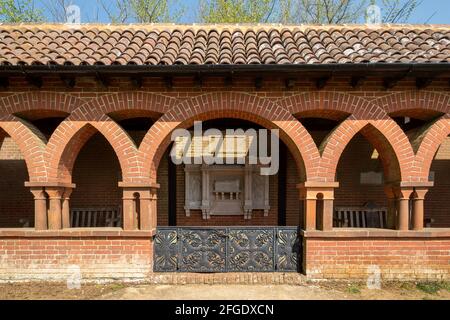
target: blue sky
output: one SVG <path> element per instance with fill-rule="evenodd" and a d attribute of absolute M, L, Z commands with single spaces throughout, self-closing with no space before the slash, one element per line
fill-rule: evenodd
<path fill-rule="evenodd" d="M 420 7 L 413 15 L 410 19 L 409 23 L 424 23 L 431 17 L 428 23 L 437 24 L 450 24 L 450 0 L 424 0 Z M 100 22 L 108 22 L 108 19 L 105 13 L 97 9 L 97 0 L 73 0 L 73 3 L 79 5 L 81 8 L 81 15 L 83 23 L 91 22 L 96 19 L 97 13 L 99 18 Z M 195 18 L 197 11 L 199 0 L 180 0 L 187 9 L 185 16 L 181 22 L 190 23 L 195 22 Z M 116 0 L 111 0 L 109 1 L 104 1 L 104 3 L 114 3 Z"/>

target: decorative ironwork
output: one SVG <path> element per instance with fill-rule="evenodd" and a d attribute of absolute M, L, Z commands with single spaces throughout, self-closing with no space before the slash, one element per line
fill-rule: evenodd
<path fill-rule="evenodd" d="M 228 263 L 228 271 L 237 272 L 257 272 L 274 271 L 274 229 L 264 228 L 266 229 L 229 229 L 228 244 L 227 242 L 228 255 L 227 259 Z"/>
<path fill-rule="evenodd" d="M 176 228 L 163 229 L 159 227 L 157 233 L 154 239 L 154 270 L 160 272 L 173 272 L 177 271 L 178 265 L 177 256 L 178 258 L 178 236 Z"/>
<path fill-rule="evenodd" d="M 286 272 L 291 271 L 300 271 L 299 266 L 300 250 L 301 246 L 300 239 L 298 235 L 298 230 L 291 228 L 278 228 L 276 231 L 277 235 L 275 244 L 276 250 L 275 254 L 276 266 L 277 270 Z"/>
<path fill-rule="evenodd" d="M 181 256 L 179 270 L 183 272 L 225 272 L 226 270 L 225 258 L 226 238 L 226 229 L 179 229 L 181 252 L 180 251 Z"/>
<path fill-rule="evenodd" d="M 273 272 L 294 272 L 299 270 L 300 259 L 300 242 L 297 228 L 293 227 L 220 227 L 216 228 L 174 227 L 158 228 L 154 243 L 155 247 L 155 255 L 154 270 L 158 272 Z"/>

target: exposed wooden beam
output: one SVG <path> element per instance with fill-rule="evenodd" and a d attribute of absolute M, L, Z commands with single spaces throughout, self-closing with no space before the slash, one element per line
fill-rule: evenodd
<path fill-rule="evenodd" d="M 96 77 L 98 81 L 102 86 L 106 88 L 107 87 L 109 87 L 110 83 L 109 79 L 103 75 L 102 75 L 98 73 L 97 73 Z"/>
<path fill-rule="evenodd" d="M 230 74 L 228 77 L 227 75 L 224 79 L 224 83 L 226 87 L 231 87 L 233 84 L 233 78 Z"/>
<path fill-rule="evenodd" d="M 388 77 L 383 79 L 383 85 L 385 89 L 390 89 L 394 88 L 401 79 L 402 78 L 398 78 Z"/>
<path fill-rule="evenodd" d="M 5 89 L 9 87 L 9 81 L 8 77 L 0 77 L 0 87 L 5 88 Z"/>
<path fill-rule="evenodd" d="M 143 84 L 143 80 L 142 77 L 136 76 L 134 76 L 130 78 L 131 83 L 134 88 L 142 88 Z"/>
<path fill-rule="evenodd" d="M 38 76 L 34 76 L 28 75 L 26 77 L 26 81 L 31 85 L 37 88 L 41 88 L 43 84 L 42 77 Z"/>
<path fill-rule="evenodd" d="M 256 89 L 258 90 L 262 88 L 263 86 L 263 78 L 261 77 L 256 77 L 254 80 L 254 84 Z"/>
<path fill-rule="evenodd" d="M 76 78 L 72 76 L 61 76 L 61 79 L 68 88 L 74 88 L 76 84 Z"/>
<path fill-rule="evenodd" d="M 194 77 L 194 84 L 196 88 L 201 88 L 203 85 L 203 80 L 202 76 L 198 75 Z"/>
<path fill-rule="evenodd" d="M 172 89 L 173 87 L 173 78 L 171 77 L 164 77 L 164 83 L 167 89 Z"/>
<path fill-rule="evenodd" d="M 293 78 L 289 78 L 285 80 L 285 85 L 286 89 L 290 89 L 294 88 L 296 81 L 297 80 Z"/>
<path fill-rule="evenodd" d="M 319 90 L 324 88 L 327 84 L 330 78 L 331 77 L 321 77 L 316 79 L 316 88 L 319 89 Z"/>
<path fill-rule="evenodd" d="M 416 78 L 416 87 L 419 89 L 424 89 L 428 87 L 433 81 L 433 79 L 431 78 L 423 77 L 420 77 Z"/>
<path fill-rule="evenodd" d="M 352 76 L 350 82 L 351 87 L 353 88 L 357 88 L 361 86 L 364 82 L 366 79 L 366 77 L 364 76 Z"/>

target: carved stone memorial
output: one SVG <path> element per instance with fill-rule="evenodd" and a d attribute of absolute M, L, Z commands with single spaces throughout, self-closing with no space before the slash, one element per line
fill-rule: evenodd
<path fill-rule="evenodd" d="M 243 215 L 245 219 L 251 219 L 254 210 L 262 210 L 267 217 L 270 209 L 269 200 L 269 176 L 264 176 L 260 174 L 260 166 L 247 164 L 245 165 L 185 165 L 185 212 L 188 217 L 192 210 L 201 210 L 203 219 L 210 219 L 211 216 L 218 215 Z"/>

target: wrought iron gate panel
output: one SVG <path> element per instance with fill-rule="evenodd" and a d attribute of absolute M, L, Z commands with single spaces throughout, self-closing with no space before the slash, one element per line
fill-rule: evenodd
<path fill-rule="evenodd" d="M 225 254 L 226 246 L 226 229 L 202 229 L 180 228 L 178 232 L 180 245 L 181 246 L 180 250 L 179 271 L 184 272 L 225 272 L 226 270 Z"/>
<path fill-rule="evenodd" d="M 156 235 L 154 239 L 154 270 L 161 272 L 176 272 L 178 268 L 178 236 L 176 228 L 158 228 Z"/>
<path fill-rule="evenodd" d="M 298 230 L 291 228 L 283 228 L 279 227 L 276 231 L 277 235 L 276 236 L 275 249 L 276 247 L 275 257 L 276 267 L 278 271 L 282 271 L 286 272 L 291 271 L 300 271 L 299 266 L 300 250 L 301 246 L 300 239 L 298 235 Z"/>
<path fill-rule="evenodd" d="M 154 271 L 159 272 L 292 272 L 299 271 L 301 246 L 297 227 L 169 227 L 158 228 L 154 241 L 155 252 L 154 257 Z"/>
<path fill-rule="evenodd" d="M 228 233 L 227 252 L 228 271 L 233 272 L 265 272 L 274 270 L 274 230 L 266 228 L 262 229 L 246 228 L 244 229 L 230 228 Z"/>

